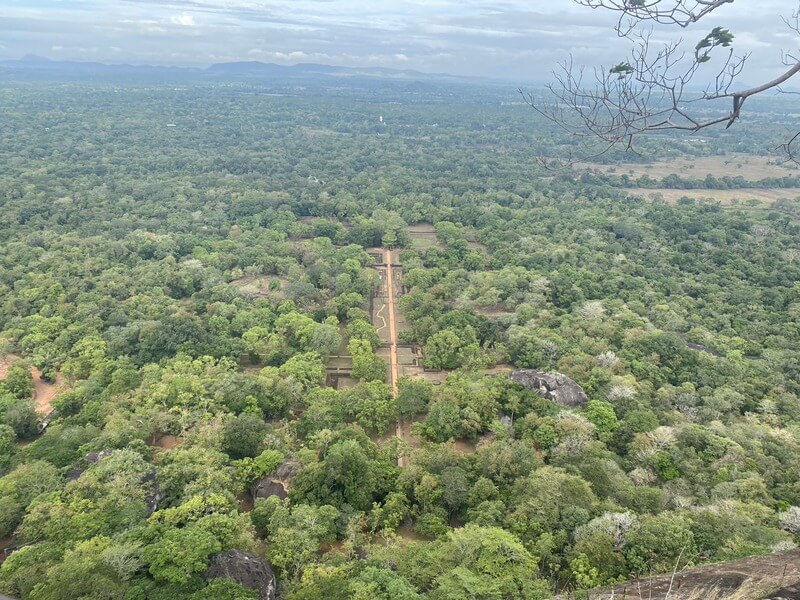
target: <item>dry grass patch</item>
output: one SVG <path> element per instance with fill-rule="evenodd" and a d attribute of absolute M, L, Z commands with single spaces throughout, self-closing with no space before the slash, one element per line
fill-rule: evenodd
<path fill-rule="evenodd" d="M 632 163 L 605 164 L 591 163 L 577 163 L 573 168 L 579 172 L 597 172 L 621 176 L 626 174 L 632 177 L 639 177 L 645 174 L 652 178 L 661 178 L 674 174 L 686 179 L 704 179 L 708 174 L 716 177 L 729 176 L 733 177 L 740 176 L 747 180 L 756 181 L 768 178 L 800 175 L 800 168 L 790 163 L 781 165 L 774 158 L 739 154 L 703 157 L 677 157 L 672 159 L 657 161 L 648 164 Z"/>
<path fill-rule="evenodd" d="M 270 298 L 282 300 L 286 298 L 286 291 L 289 281 L 287 277 L 269 276 L 247 276 L 229 282 L 244 296 L 250 298 Z"/>
<path fill-rule="evenodd" d="M 158 448 L 165 450 L 170 450 L 180 445 L 184 442 L 184 438 L 169 434 L 164 434 L 155 437 L 151 442 L 151 447 Z"/>

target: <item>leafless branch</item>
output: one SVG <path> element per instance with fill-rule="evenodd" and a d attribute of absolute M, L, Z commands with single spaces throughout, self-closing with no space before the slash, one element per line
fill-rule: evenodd
<path fill-rule="evenodd" d="M 547 86 L 554 100 L 544 104 L 529 94 L 522 94 L 528 104 L 577 140 L 590 140 L 593 144 L 591 152 L 578 143 L 584 159 L 601 155 L 618 146 L 632 149 L 635 138 L 646 133 L 673 130 L 695 133 L 703 129 L 724 124 L 728 129 L 741 117 L 743 105 L 748 98 L 772 89 L 783 91 L 782 85 L 800 72 L 800 53 L 784 52 L 782 59 L 785 70 L 774 78 L 754 87 L 737 89 L 735 84 L 747 64 L 749 54 L 736 55 L 732 46 L 734 36 L 727 30 L 717 26 L 688 53 L 682 40 L 658 44 L 652 42 L 652 30 L 633 31 L 637 25 L 646 22 L 656 25 L 675 25 L 685 28 L 735 0 L 574 0 L 579 4 L 595 9 L 603 8 L 619 12 L 621 16 L 616 28 L 618 35 L 632 41 L 629 59 L 611 68 L 586 69 L 575 65 L 571 57 L 557 67 L 553 83 Z M 783 20 L 789 28 L 800 35 L 800 7 Z M 708 81 L 703 92 L 694 92 L 700 79 Z M 790 153 L 797 136 L 781 148 Z M 723 99 L 730 101 L 728 110 L 720 110 Z"/>
<path fill-rule="evenodd" d="M 727 4 L 732 4 L 735 0 L 574 0 L 579 4 L 594 9 L 601 8 L 621 13 L 619 31 L 623 32 L 627 29 L 632 29 L 639 23 L 643 21 L 649 21 L 664 25 L 677 25 L 684 28 L 698 21 L 712 12 Z M 630 26 L 622 26 L 623 21 Z"/>

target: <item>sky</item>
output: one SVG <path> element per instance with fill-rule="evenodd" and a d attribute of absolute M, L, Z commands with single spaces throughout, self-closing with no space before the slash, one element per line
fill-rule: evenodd
<path fill-rule="evenodd" d="M 284 64 L 312 62 L 346 66 L 377 66 L 544 82 L 557 62 L 572 54 L 577 64 L 618 64 L 625 56 L 627 46 L 613 35 L 614 14 L 578 6 L 570 0 L 0 0 L 0 58 L 18 58 L 28 53 L 55 59 L 162 65 L 204 66 L 219 62 L 254 60 Z M 721 9 L 697 29 L 681 32 L 692 46 L 716 24 L 730 28 L 736 36 L 736 50 L 753 53 L 745 77 L 752 81 L 780 72 L 781 49 L 797 49 L 799 42 L 780 20 L 781 15 L 789 16 L 799 0 L 735 0 L 734 4 Z M 661 40 L 675 33 L 656 31 Z"/>

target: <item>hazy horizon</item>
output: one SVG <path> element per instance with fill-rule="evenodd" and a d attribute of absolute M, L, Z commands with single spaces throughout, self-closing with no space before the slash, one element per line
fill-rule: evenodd
<path fill-rule="evenodd" d="M 391 5 L 358 3 L 351 0 L 299 0 L 294 2 L 239 0 L 0 0 L 0 59 L 14 59 L 30 54 L 58 60 L 201 67 L 221 62 L 257 61 L 281 64 L 318 63 L 351 67 L 374 66 L 434 73 L 525 80 L 546 80 L 556 63 L 571 54 L 579 65 L 609 64 L 625 57 L 628 46 L 613 35 L 614 14 L 580 7 L 570 0 L 538 0 L 535 4 L 518 0 L 476 2 L 399 0 Z M 741 1 L 721 9 L 700 28 L 682 32 L 689 42 L 701 37 L 710 26 L 727 26 L 736 34 L 736 52 L 755 52 L 743 77 L 752 80 L 779 73 L 781 49 L 792 49 L 797 42 L 779 18 L 790 13 L 794 4 L 789 0 L 769 0 L 759 3 L 759 14 L 753 14 L 754 3 Z"/>

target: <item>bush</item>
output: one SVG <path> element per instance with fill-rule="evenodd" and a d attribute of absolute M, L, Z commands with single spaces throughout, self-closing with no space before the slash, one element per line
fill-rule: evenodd
<path fill-rule="evenodd" d="M 260 417 L 249 413 L 243 413 L 228 422 L 224 428 L 222 445 L 225 452 L 235 459 L 258 456 L 263 449 L 264 439 L 268 430 L 267 426 Z"/>

